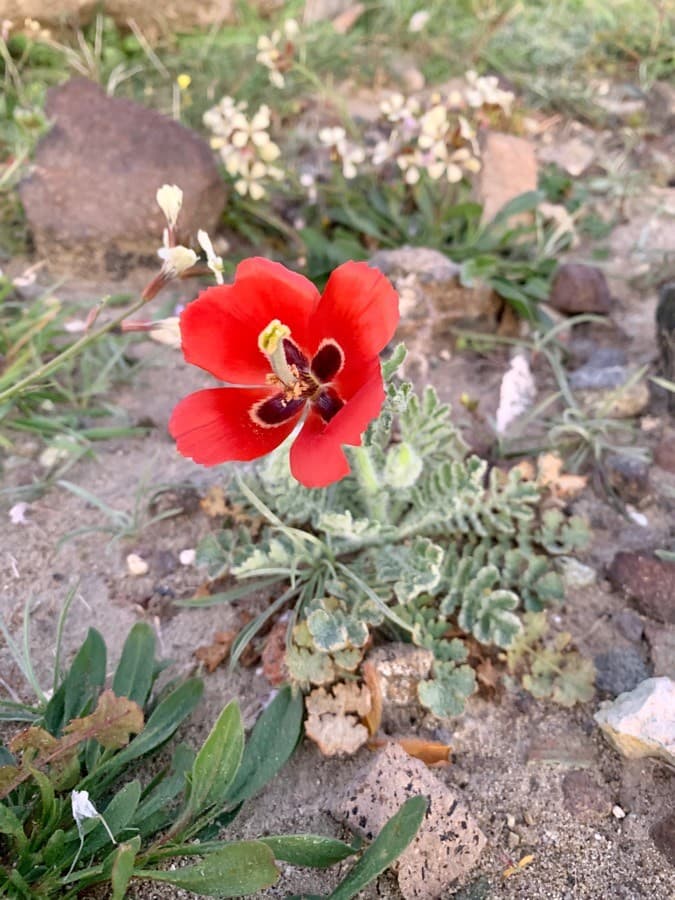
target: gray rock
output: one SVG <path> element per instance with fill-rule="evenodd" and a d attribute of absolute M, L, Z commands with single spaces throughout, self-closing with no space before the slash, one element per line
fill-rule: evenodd
<path fill-rule="evenodd" d="M 628 379 L 630 373 L 624 365 L 612 365 L 599 367 L 589 362 L 569 374 L 569 385 L 576 390 L 597 390 L 621 387 Z"/>
<path fill-rule="evenodd" d="M 46 111 L 54 126 L 38 145 L 32 174 L 20 185 L 20 194 L 39 254 L 47 259 L 51 269 L 92 278 L 102 271 L 120 276 L 144 257 L 152 257 L 154 264 L 165 222 L 154 195 L 163 183 L 176 184 L 184 191 L 184 202 L 178 225 L 183 243 L 193 240 L 198 228 L 213 230 L 225 205 L 226 191 L 208 144 L 190 130 L 133 101 L 107 96 L 98 85 L 85 79 L 74 79 L 48 92 Z"/>
<path fill-rule="evenodd" d="M 408 756 L 398 744 L 389 744 L 368 763 L 361 774 L 338 801 L 333 811 L 334 815 L 365 838 L 372 839 L 406 799 L 419 793 L 429 798 L 429 810 L 416 837 L 398 860 L 398 878 L 401 891 L 406 900 L 434 900 L 440 896 L 449 896 L 449 887 L 464 879 L 475 865 L 486 843 L 486 839 L 474 819 L 456 794 L 444 784 L 421 762 Z"/>
<path fill-rule="evenodd" d="M 577 263 L 563 263 L 558 269 L 554 278 L 549 302 L 552 307 L 560 312 L 571 314 L 586 313 L 607 314 L 612 310 L 613 300 L 604 273 L 596 267 Z"/>
<path fill-rule="evenodd" d="M 631 646 L 615 647 L 606 652 L 595 656 L 594 661 L 596 672 L 596 685 L 598 689 L 607 693 L 614 697 L 633 689 L 652 674 L 638 649 Z"/>
<path fill-rule="evenodd" d="M 623 454 L 609 454 L 605 461 L 608 483 L 623 500 L 630 503 L 639 503 L 645 500 L 649 493 L 649 465 L 645 460 L 628 456 Z"/>
<path fill-rule="evenodd" d="M 665 676 L 675 679 L 675 626 L 658 623 L 648 623 L 645 629 L 650 648 L 652 662 L 655 676 Z"/>
<path fill-rule="evenodd" d="M 631 609 L 626 608 L 613 615 L 612 620 L 623 637 L 634 643 L 639 643 L 642 639 L 644 632 L 644 626 L 641 617 Z"/>
<path fill-rule="evenodd" d="M 619 695 L 615 700 L 603 702 L 594 717 L 607 738 L 620 753 L 629 758 L 658 757 L 675 766 L 675 681 L 665 677 L 647 679 L 631 692 Z"/>
<path fill-rule="evenodd" d="M 600 786 L 589 772 L 582 770 L 574 770 L 565 774 L 562 781 L 563 802 L 566 810 L 582 823 L 589 824 L 597 822 L 611 815 L 612 803 L 607 786 Z"/>

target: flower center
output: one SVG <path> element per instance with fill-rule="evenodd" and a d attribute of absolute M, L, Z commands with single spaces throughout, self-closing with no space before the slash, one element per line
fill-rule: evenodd
<path fill-rule="evenodd" d="M 284 338 L 289 337 L 291 333 L 290 328 L 282 323 L 278 319 L 274 319 L 263 329 L 258 338 L 259 349 L 269 358 L 273 372 L 287 389 L 292 389 L 298 381 L 298 373 L 291 368 L 286 355 Z"/>
<path fill-rule="evenodd" d="M 268 357 L 272 371 L 267 380 L 283 388 L 282 392 L 255 405 L 251 411 L 252 419 L 264 427 L 272 427 L 287 421 L 299 413 L 307 400 L 327 424 L 345 404 L 335 389 L 330 383 L 342 368 L 344 361 L 343 351 L 335 341 L 325 338 L 309 363 L 307 357 L 292 339 L 290 328 L 275 318 L 258 335 L 258 348 Z"/>

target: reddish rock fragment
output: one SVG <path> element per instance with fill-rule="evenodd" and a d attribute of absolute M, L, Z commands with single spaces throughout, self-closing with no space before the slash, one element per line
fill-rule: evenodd
<path fill-rule="evenodd" d="M 552 286 L 549 302 L 553 308 L 561 312 L 571 314 L 588 313 L 607 314 L 612 310 L 613 300 L 604 273 L 596 267 L 575 263 L 564 263 L 557 270 Z"/>
<path fill-rule="evenodd" d="M 647 553 L 621 551 L 615 555 L 608 572 L 609 579 L 614 587 L 635 600 L 641 612 L 658 621 L 675 625 L 675 564 L 661 560 Z"/>

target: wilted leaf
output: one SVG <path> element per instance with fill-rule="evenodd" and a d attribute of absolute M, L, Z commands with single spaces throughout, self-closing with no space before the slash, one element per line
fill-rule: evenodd
<path fill-rule="evenodd" d="M 537 460 L 537 482 L 541 487 L 548 488 L 554 498 L 565 500 L 571 500 L 578 496 L 587 485 L 588 477 L 584 476 L 563 473 L 563 460 L 558 454 L 552 453 L 540 454 Z"/>
<path fill-rule="evenodd" d="M 394 740 L 410 756 L 420 760 L 428 766 L 444 765 L 448 763 L 451 751 L 451 747 L 445 743 L 413 737 L 401 737 Z M 368 742 L 369 749 L 380 749 L 389 742 L 384 739 L 375 739 Z"/>
<path fill-rule="evenodd" d="M 91 715 L 72 720 L 63 731 L 70 736 L 79 736 L 80 740 L 93 738 L 106 749 L 118 749 L 127 745 L 131 734 L 141 733 L 144 724 L 143 713 L 137 703 L 125 697 L 118 697 L 110 690 L 106 690 L 100 696 L 96 709 Z"/>
<path fill-rule="evenodd" d="M 370 731 L 359 721 L 370 712 L 372 704 L 369 688 L 365 685 L 360 685 L 356 682 L 339 683 L 332 688 L 331 693 L 321 687 L 314 690 L 307 696 L 305 701 L 308 715 L 305 724 L 305 730 L 308 737 L 315 741 L 324 755 L 352 754 L 366 743 Z"/>
<path fill-rule="evenodd" d="M 24 753 L 28 750 L 34 750 L 35 754 L 31 754 L 31 758 L 38 756 L 45 756 L 54 751 L 59 746 L 59 740 L 44 729 L 37 726 L 31 726 L 23 730 L 13 737 L 9 744 L 10 750 L 14 753 Z"/>
<path fill-rule="evenodd" d="M 201 646 L 194 651 L 194 655 L 199 661 L 203 663 L 208 673 L 212 673 L 229 655 L 231 647 L 237 635 L 237 631 L 230 630 L 215 632 L 212 644 Z"/>
<path fill-rule="evenodd" d="M 376 734 L 379 730 L 381 723 L 383 711 L 383 700 L 380 679 L 374 664 L 367 659 L 363 664 L 361 669 L 363 678 L 371 696 L 371 708 L 363 717 L 363 721 L 366 726 L 371 737 Z"/>
<path fill-rule="evenodd" d="M 266 637 L 262 653 L 262 661 L 263 673 L 269 682 L 275 687 L 289 680 L 289 675 L 286 663 L 286 637 L 288 626 L 286 620 L 279 620 L 274 626 Z"/>

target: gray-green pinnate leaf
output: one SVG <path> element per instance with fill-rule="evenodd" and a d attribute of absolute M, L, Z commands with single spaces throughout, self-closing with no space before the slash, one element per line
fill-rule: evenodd
<path fill-rule="evenodd" d="M 432 591 L 440 583 L 444 549 L 427 538 L 416 536 L 410 545 L 384 547 L 378 550 L 376 558 L 377 579 L 385 583 L 394 583 L 394 591 L 399 602 L 404 604 L 409 602 L 421 594 Z"/>
<path fill-rule="evenodd" d="M 476 686 L 474 670 L 468 665 L 457 666 L 441 663 L 434 666 L 434 678 L 418 683 L 418 696 L 422 704 L 438 717 L 450 717 L 459 715 L 463 712 L 466 701 L 474 691 Z"/>

